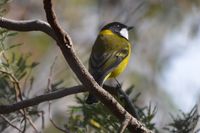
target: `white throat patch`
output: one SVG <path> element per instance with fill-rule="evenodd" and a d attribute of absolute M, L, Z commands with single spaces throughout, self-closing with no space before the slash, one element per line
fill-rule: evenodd
<path fill-rule="evenodd" d="M 122 28 L 120 32 L 120 35 L 126 38 L 127 40 L 128 38 L 128 30 L 126 28 Z"/>

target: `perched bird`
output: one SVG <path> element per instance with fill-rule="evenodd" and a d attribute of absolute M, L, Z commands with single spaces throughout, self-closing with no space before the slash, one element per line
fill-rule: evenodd
<path fill-rule="evenodd" d="M 129 27 L 119 22 L 113 22 L 104 26 L 101 30 L 93 46 L 89 61 L 89 71 L 93 77 L 100 86 L 103 86 L 104 81 L 108 79 L 109 78 L 114 78 L 116 77 L 123 72 L 127 65 L 128 64 L 131 52 L 131 44 L 129 41 L 129 36 L 128 31 L 134 27 Z M 97 98 L 94 95 L 90 93 L 86 101 L 87 104 L 92 104 L 98 102 Z"/>

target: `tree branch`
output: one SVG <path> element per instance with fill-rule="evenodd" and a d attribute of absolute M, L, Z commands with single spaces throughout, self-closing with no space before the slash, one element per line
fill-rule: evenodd
<path fill-rule="evenodd" d="M 62 132 L 65 133 L 70 133 L 68 129 L 64 129 L 57 125 L 54 121 L 51 115 L 51 101 L 49 101 L 48 104 L 48 116 L 52 125 L 57 129 Z"/>
<path fill-rule="evenodd" d="M 56 36 L 54 32 L 48 23 L 44 21 L 40 20 L 28 20 L 18 21 L 5 18 L 1 17 L 0 18 L 0 27 L 5 28 L 9 30 L 21 31 L 22 32 L 37 31 L 41 31 L 47 34 L 53 38 L 53 39 L 57 40 Z"/>
<path fill-rule="evenodd" d="M 85 86 L 79 85 L 77 86 L 76 86 L 69 88 L 64 88 L 66 89 L 59 90 L 45 94 L 38 96 L 37 96 L 33 98 L 21 101 L 18 102 L 13 104 L 7 105 L 0 105 L 0 114 L 7 114 L 12 112 L 17 111 L 21 109 L 36 105 L 41 104 L 39 103 L 46 102 L 52 100 L 58 99 L 69 95 L 80 93 L 88 91 L 89 90 L 87 90 L 83 87 Z M 105 89 L 111 93 L 115 95 L 116 95 L 116 92 L 114 92 L 114 88 L 113 88 L 109 86 L 104 86 Z"/>
<path fill-rule="evenodd" d="M 50 0 L 44 0 L 43 3 L 44 3 L 44 7 L 46 15 L 47 20 L 48 22 L 51 26 L 55 33 L 57 37 L 58 38 L 57 43 L 59 46 L 67 46 L 69 49 L 72 45 L 72 41 L 66 32 L 63 30 L 62 29 L 59 25 L 56 19 L 56 15 L 52 7 L 52 1 Z"/>
<path fill-rule="evenodd" d="M 131 119 L 130 116 L 126 115 L 125 119 L 122 123 L 120 129 L 118 133 L 124 133 L 126 128 L 128 125 Z"/>
<path fill-rule="evenodd" d="M 88 91 L 82 86 L 76 86 L 69 88 L 65 88 L 65 89 L 52 92 L 47 94 L 41 95 L 31 99 L 21 101 L 13 104 L 7 105 L 0 105 L 0 114 L 7 114 L 21 109 L 36 105 L 43 102 L 56 99 L 69 95 L 70 95 L 83 92 Z"/>
<path fill-rule="evenodd" d="M 0 117 L 5 121 L 12 127 L 19 131 L 21 133 L 22 133 L 22 130 L 18 128 L 18 127 L 11 123 L 11 121 L 3 115 L 1 113 Z"/>

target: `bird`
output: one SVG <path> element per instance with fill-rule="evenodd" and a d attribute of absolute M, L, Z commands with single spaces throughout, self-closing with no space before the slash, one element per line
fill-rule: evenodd
<path fill-rule="evenodd" d="M 95 80 L 100 86 L 104 86 L 103 85 L 106 80 L 111 78 L 115 78 L 121 74 L 125 69 L 126 68 L 130 58 L 131 52 L 131 44 L 129 40 L 129 31 L 134 27 L 130 26 L 130 27 L 126 25 L 119 22 L 113 22 L 104 26 L 100 31 L 92 48 L 89 60 L 89 70 L 88 70 Z M 91 93 L 90 92 L 86 100 L 86 103 L 89 104 L 97 103 L 98 99 Z"/>

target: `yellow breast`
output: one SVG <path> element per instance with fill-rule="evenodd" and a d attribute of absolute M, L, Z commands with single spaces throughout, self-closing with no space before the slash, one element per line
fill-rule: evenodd
<path fill-rule="evenodd" d="M 109 74 L 108 78 L 115 78 L 116 77 L 124 71 L 127 66 L 127 65 L 129 61 L 131 51 L 129 47 L 129 54 L 116 68 Z"/>

